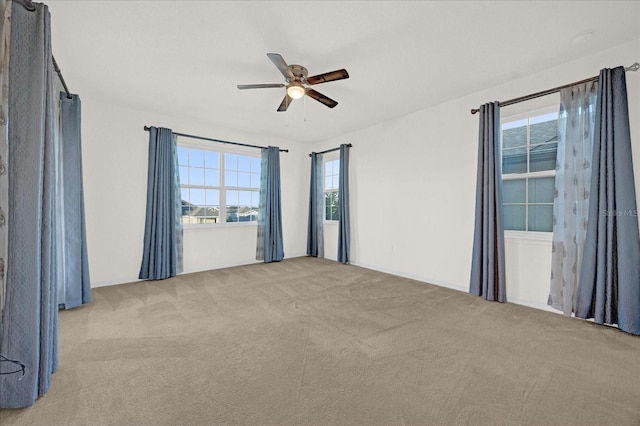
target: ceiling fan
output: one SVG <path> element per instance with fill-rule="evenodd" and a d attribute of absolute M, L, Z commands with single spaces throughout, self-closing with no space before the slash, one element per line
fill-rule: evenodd
<path fill-rule="evenodd" d="M 237 85 L 238 89 L 277 88 L 286 87 L 287 91 L 285 96 L 277 110 L 279 112 L 286 111 L 293 99 L 299 99 L 306 95 L 316 100 L 330 108 L 333 108 L 339 103 L 334 100 L 326 96 L 307 86 L 338 80 L 350 78 L 347 71 L 342 69 L 308 77 L 308 72 L 305 67 L 298 65 L 288 65 L 279 53 L 267 53 L 267 55 L 285 78 L 287 84 L 255 84 Z"/>

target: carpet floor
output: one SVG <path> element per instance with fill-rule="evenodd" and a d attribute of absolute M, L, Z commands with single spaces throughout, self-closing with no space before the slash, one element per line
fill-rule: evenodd
<path fill-rule="evenodd" d="M 514 425 L 640 425 L 640 339 L 613 328 L 517 305 L 494 303 L 457 291 L 328 260 L 302 257 L 269 264 L 257 264 L 183 275 L 157 282 L 140 282 L 93 289 L 93 303 L 74 310 L 60 312 L 60 367 L 53 377 L 51 389 L 29 409 L 0 410 L 0 425 Z"/>

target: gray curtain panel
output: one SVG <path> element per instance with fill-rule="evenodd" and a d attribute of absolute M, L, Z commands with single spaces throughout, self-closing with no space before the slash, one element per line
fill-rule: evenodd
<path fill-rule="evenodd" d="M 339 202 L 338 209 L 339 222 L 338 241 L 338 253 L 337 258 L 339 262 L 347 264 L 350 263 L 350 222 L 349 199 L 349 146 L 343 143 L 340 147 L 339 174 L 339 181 L 338 198 Z"/>
<path fill-rule="evenodd" d="M 470 293 L 491 301 L 506 302 L 504 239 L 501 160 L 500 149 L 500 108 L 499 103 L 493 102 L 480 106 L 480 115 L 475 220 L 470 284 Z"/>
<path fill-rule="evenodd" d="M 174 276 L 182 271 L 182 243 L 181 206 L 180 187 L 177 161 L 176 138 L 170 129 L 151 127 L 149 131 L 149 152 L 146 217 L 142 264 L 139 279 L 158 280 Z"/>
<path fill-rule="evenodd" d="M 57 168 L 53 133 L 54 107 L 52 56 L 50 34 L 50 16 L 47 6 L 35 2 L 36 12 L 29 12 L 19 4 L 12 2 L 12 31 L 9 67 L 9 121 L 8 134 L 9 156 L 8 166 L 9 188 L 9 202 L 7 219 L 9 250 L 7 270 L 6 299 L 3 317 L 0 351 L 6 357 L 17 360 L 26 365 L 26 375 L 19 380 L 19 375 L 0 375 L 0 408 L 14 408 L 30 406 L 49 389 L 52 374 L 58 366 L 56 280 L 59 261 L 55 236 L 62 217 L 55 213 L 61 202 L 55 183 Z"/>
<path fill-rule="evenodd" d="M 7 171 L 8 149 L 8 142 L 6 129 L 7 121 L 7 111 L 9 110 L 8 89 L 8 72 L 10 37 L 10 12 L 11 8 L 6 8 L 6 1 L 4 8 L 0 2 L 0 10 L 3 14 L 0 17 L 0 38 L 5 41 L 0 44 L 0 340 L 2 336 L 2 311 L 4 308 L 6 283 L 5 276 L 5 260 L 7 259 L 8 247 L 8 230 L 6 224 L 6 215 L 8 211 L 8 180 Z"/>
<path fill-rule="evenodd" d="M 311 153 L 311 160 L 310 194 L 309 205 L 308 226 L 307 247 L 306 255 L 317 257 L 324 257 L 324 243 L 323 234 L 324 214 L 323 167 L 323 154 Z"/>
<path fill-rule="evenodd" d="M 258 220 L 257 240 L 256 259 L 264 261 L 266 263 L 283 260 L 284 256 L 282 227 L 281 206 L 280 161 L 280 152 L 278 147 L 270 146 L 262 151 L 260 196 Z"/>
<path fill-rule="evenodd" d="M 63 91 L 60 95 L 60 145 L 62 155 L 61 172 L 64 202 L 63 235 L 63 278 L 58 291 L 58 305 L 63 308 L 69 309 L 91 302 L 91 291 L 87 251 L 82 170 L 81 135 L 81 101 L 77 95 L 72 95 L 70 100 Z"/>
<path fill-rule="evenodd" d="M 612 69 L 603 69 L 599 74 L 592 162 L 591 189 L 589 214 L 582 267 L 579 282 L 575 316 L 583 318 L 593 318 L 596 323 L 617 324 L 620 329 L 629 333 L 640 335 L 640 245 L 631 146 L 625 72 L 623 66 Z"/>

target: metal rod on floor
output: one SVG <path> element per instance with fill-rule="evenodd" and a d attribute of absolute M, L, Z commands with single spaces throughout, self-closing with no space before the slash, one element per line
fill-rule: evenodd
<path fill-rule="evenodd" d="M 262 149 L 267 149 L 267 147 L 241 143 L 222 140 L 204 137 L 187 134 L 175 132 L 171 132 L 175 135 L 180 136 L 209 141 L 232 145 L 248 147 Z M 144 126 L 144 131 L 150 131 L 150 126 Z M 280 149 L 280 152 L 289 152 L 288 149 Z"/>
<path fill-rule="evenodd" d="M 510 105 L 529 100 L 548 95 L 554 93 L 558 92 L 563 89 L 576 85 L 598 80 L 600 76 L 595 76 L 590 78 L 575 82 L 532 94 L 512 99 L 499 103 L 501 107 Z M 625 67 L 625 71 L 638 71 L 640 68 L 640 64 L 637 62 L 628 67 Z M 471 109 L 471 114 L 476 114 L 480 109 Z"/>

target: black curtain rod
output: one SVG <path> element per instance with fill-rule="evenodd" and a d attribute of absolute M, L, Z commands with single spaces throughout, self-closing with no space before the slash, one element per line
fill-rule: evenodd
<path fill-rule="evenodd" d="M 60 69 L 55 59 L 52 54 L 52 59 L 55 71 L 58 75 L 65 91 L 68 99 L 73 99 L 70 92 L 63 77 Z M 20 4 L 28 11 L 32 12 L 36 10 L 35 5 L 33 5 L 32 0 L 13 0 Z"/>
<path fill-rule="evenodd" d="M 60 69 L 55 59 L 52 54 L 52 58 L 55 72 L 57 73 L 59 77 L 65 91 L 68 99 L 72 99 L 72 95 L 71 95 L 69 90 L 63 77 Z"/>
<path fill-rule="evenodd" d="M 175 135 L 209 141 L 221 143 L 247 147 L 262 149 L 267 149 L 267 147 L 241 143 L 215 139 L 198 136 L 187 134 L 175 132 L 171 131 Z M 150 127 L 144 125 L 144 131 L 149 131 Z M 279 152 L 289 152 L 288 149 L 280 149 Z"/>
<path fill-rule="evenodd" d="M 313 153 L 318 154 L 322 154 L 335 151 L 340 149 L 340 147 L 336 147 L 338 148 L 334 148 L 319 152 L 313 152 L 309 154 L 309 157 L 311 157 Z M 345 145 L 348 147 L 352 147 L 352 144 L 350 143 Z"/>
<path fill-rule="evenodd" d="M 590 78 L 582 80 L 543 91 L 528 95 L 512 99 L 499 103 L 501 107 L 510 105 L 529 100 L 548 95 L 554 93 L 556 93 L 563 89 L 576 85 L 598 80 L 600 76 L 595 76 Z M 640 68 L 640 64 L 637 62 L 628 67 L 625 67 L 625 71 L 638 71 Z M 480 109 L 471 109 L 471 114 L 476 114 Z"/>

